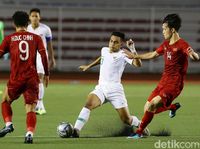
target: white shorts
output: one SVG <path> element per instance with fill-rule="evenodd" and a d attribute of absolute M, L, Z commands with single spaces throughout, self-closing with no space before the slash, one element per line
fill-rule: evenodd
<path fill-rule="evenodd" d="M 42 61 L 41 56 L 38 51 L 37 53 L 37 57 L 36 61 L 37 59 L 36 63 L 37 69 L 37 73 L 45 74 L 43 65 Z"/>
<path fill-rule="evenodd" d="M 101 104 L 103 104 L 107 102 L 110 102 L 113 106 L 116 109 L 125 108 L 123 107 L 128 107 L 127 100 L 125 96 L 124 90 L 122 84 L 117 83 L 115 84 L 100 84 L 95 87 L 95 89 L 89 94 L 94 94 L 99 97 L 100 101 L 101 99 Z"/>

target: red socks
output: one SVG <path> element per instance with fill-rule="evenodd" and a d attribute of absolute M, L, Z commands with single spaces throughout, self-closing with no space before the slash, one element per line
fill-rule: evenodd
<path fill-rule="evenodd" d="M 1 105 L 2 107 L 2 115 L 5 123 L 8 122 L 12 122 L 12 109 L 10 103 L 6 101 L 3 101 Z"/>
<path fill-rule="evenodd" d="M 137 129 L 136 133 L 141 134 L 142 134 L 143 131 L 146 127 L 151 121 L 153 118 L 154 114 L 155 113 L 151 112 L 146 111 L 143 117 L 140 125 L 138 131 Z"/>
<path fill-rule="evenodd" d="M 10 103 L 6 101 L 4 101 L 1 103 L 2 109 L 2 115 L 5 123 L 8 122 L 12 122 L 12 109 Z M 26 121 L 27 127 L 27 131 L 29 131 L 34 132 L 36 125 L 36 116 L 35 112 L 28 112 L 27 115 Z"/>
<path fill-rule="evenodd" d="M 156 110 L 155 114 L 156 114 L 169 110 L 176 110 L 176 105 L 174 104 L 172 104 L 168 107 L 161 107 Z"/>
<path fill-rule="evenodd" d="M 36 121 L 37 121 L 36 117 L 36 113 L 34 112 L 28 112 L 27 115 L 26 121 L 27 127 L 27 131 L 29 131 L 34 132 L 36 125 Z"/>

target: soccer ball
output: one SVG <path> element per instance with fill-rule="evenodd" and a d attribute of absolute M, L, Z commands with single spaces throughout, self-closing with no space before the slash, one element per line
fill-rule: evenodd
<path fill-rule="evenodd" d="M 69 138 L 73 133 L 73 129 L 74 131 L 72 124 L 71 124 L 68 122 L 61 122 L 57 127 L 57 131 L 58 135 L 62 138 Z"/>

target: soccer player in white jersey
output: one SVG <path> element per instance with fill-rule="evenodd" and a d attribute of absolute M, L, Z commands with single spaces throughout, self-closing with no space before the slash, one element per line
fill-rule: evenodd
<path fill-rule="evenodd" d="M 140 122 L 136 116 L 131 116 L 129 112 L 128 106 L 123 87 L 121 83 L 121 77 L 125 67 L 127 63 L 128 63 L 137 67 L 140 67 L 142 64 L 140 59 L 136 60 L 136 59 L 132 60 L 127 58 L 123 52 L 122 47 L 122 46 L 124 42 L 125 36 L 123 33 L 119 32 L 113 32 L 111 35 L 109 43 L 109 47 L 103 47 L 101 50 L 101 56 L 95 60 L 95 61 L 88 65 L 84 65 L 80 66 L 81 70 L 85 71 L 94 66 L 100 64 L 100 69 L 99 80 L 98 84 L 95 88 L 88 96 L 87 101 L 85 105 L 82 109 L 76 121 L 74 128 L 74 132 L 72 136 L 73 138 L 79 137 L 79 134 L 81 130 L 88 120 L 90 115 L 90 112 L 94 109 L 98 107 L 107 102 L 111 103 L 118 113 L 121 119 L 124 123 L 129 125 L 138 127 Z M 131 47 L 132 52 L 136 53 L 133 42 L 132 41 L 128 41 L 127 45 L 130 50 Z"/>
<path fill-rule="evenodd" d="M 38 35 L 42 38 L 44 45 L 45 46 L 49 61 L 49 67 L 51 68 L 55 67 L 56 64 L 54 56 L 54 52 L 52 44 L 52 35 L 51 30 L 47 25 L 40 23 L 40 9 L 36 8 L 34 8 L 30 10 L 29 17 L 31 24 L 28 25 L 27 31 Z M 44 69 L 41 61 L 41 57 L 38 52 L 37 57 L 37 71 L 40 79 L 39 90 L 39 99 L 36 108 L 36 113 L 40 115 L 45 114 L 46 112 L 43 102 L 44 92 L 43 77 L 44 79 Z"/>

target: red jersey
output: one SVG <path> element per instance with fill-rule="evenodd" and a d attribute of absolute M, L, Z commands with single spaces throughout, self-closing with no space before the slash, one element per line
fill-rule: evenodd
<path fill-rule="evenodd" d="M 44 46 L 41 37 L 32 33 L 26 32 L 27 31 L 23 31 L 21 32 L 17 32 L 7 36 L 3 41 L 0 47 L 0 56 L 1 56 L 5 53 L 9 52 L 10 53 L 11 61 L 11 68 L 10 81 L 19 80 L 23 80 L 37 75 L 36 66 L 36 59 L 37 51 L 41 54 L 43 61 L 42 60 L 44 67 L 46 76 L 47 74 L 48 76 L 48 63 L 46 54 Z"/>
<path fill-rule="evenodd" d="M 169 41 L 164 41 L 160 47 L 156 49 L 156 52 L 164 56 L 165 65 L 163 75 L 162 73 L 162 77 L 159 83 L 159 86 L 163 86 L 168 84 L 175 85 L 181 89 L 183 88 L 184 79 L 187 71 L 188 65 L 188 49 L 190 48 L 189 44 L 182 39 L 179 39 L 177 42 L 172 45 L 169 45 Z"/>

